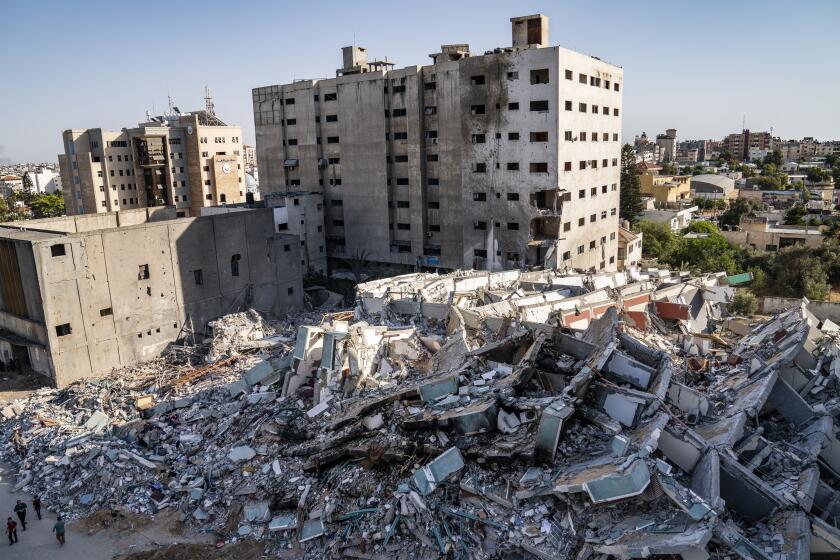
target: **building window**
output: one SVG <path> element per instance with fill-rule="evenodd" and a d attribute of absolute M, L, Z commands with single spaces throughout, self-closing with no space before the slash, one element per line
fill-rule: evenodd
<path fill-rule="evenodd" d="M 507 224 L 507 229 L 510 230 L 519 230 L 519 223 L 515 222 L 510 222 L 508 223 Z"/>
<path fill-rule="evenodd" d="M 409 179 L 407 178 L 397 178 L 396 180 L 396 184 L 399 185 L 409 185 Z"/>
<path fill-rule="evenodd" d="M 579 192 L 579 199 L 584 199 L 586 195 L 586 193 L 585 189 L 580 189 Z"/>
<path fill-rule="evenodd" d="M 193 271 L 194 275 L 194 280 L 196 285 L 202 285 L 203 283 L 203 272 L 201 269 L 197 269 Z"/>
<path fill-rule="evenodd" d="M 397 223 L 397 229 L 400 230 L 410 230 L 411 228 L 410 224 L 406 223 Z"/>
<path fill-rule="evenodd" d="M 64 244 L 55 244 L 50 247 L 51 252 L 51 256 L 54 257 L 62 256 L 66 255 L 66 249 Z"/>
<path fill-rule="evenodd" d="M 438 209 L 440 208 L 440 204 L 439 201 L 429 201 L 427 207 L 428 205 L 428 209 Z"/>
<path fill-rule="evenodd" d="M 506 166 L 507 171 L 508 170 L 519 170 L 519 163 L 517 162 L 508 162 Z"/>
<path fill-rule="evenodd" d="M 540 131 L 538 132 L 530 132 L 530 142 L 548 142 L 548 132 Z"/>
<path fill-rule="evenodd" d="M 507 193 L 507 200 L 510 201 L 518 201 L 520 198 L 519 193 Z"/>
<path fill-rule="evenodd" d="M 596 197 L 597 195 L 597 187 L 592 187 L 590 190 L 590 196 L 592 197 Z"/>
<path fill-rule="evenodd" d="M 549 110 L 549 104 L 548 100 L 539 100 L 535 101 L 530 101 L 530 111 L 539 112 L 545 112 Z"/>
<path fill-rule="evenodd" d="M 585 103 L 579 103 L 579 112 L 586 113 L 587 111 L 587 104 Z"/>
<path fill-rule="evenodd" d="M 487 228 L 487 222 L 483 221 L 473 221 L 473 226 L 475 230 L 486 230 Z"/>
<path fill-rule="evenodd" d="M 473 134 L 472 137 L 472 143 L 475 144 L 481 144 L 485 143 L 486 139 L 484 134 Z"/>
<path fill-rule="evenodd" d="M 583 254 L 585 250 L 585 246 L 583 245 L 579 245 L 577 248 L 577 254 Z"/>
<path fill-rule="evenodd" d="M 145 280 L 150 278 L 149 264 L 143 264 L 139 265 L 138 280 Z"/>
<path fill-rule="evenodd" d="M 332 144 L 339 143 L 339 137 L 337 136 L 332 136 L 327 138 L 327 143 Z"/>
<path fill-rule="evenodd" d="M 411 206 L 410 205 L 409 201 L 397 201 L 397 208 L 408 208 Z"/>
<path fill-rule="evenodd" d="M 327 102 L 332 101 L 336 101 L 337 99 L 337 93 L 325 93 L 324 96 L 324 101 Z"/>
<path fill-rule="evenodd" d="M 579 73 L 579 83 L 586 84 L 587 84 L 587 75 L 581 73 L 580 75 Z"/>
<path fill-rule="evenodd" d="M 338 120 L 338 115 L 332 114 L 334 115 L 326 115 L 325 119 L 327 123 L 328 122 L 337 122 Z M 396 110 L 395 113 L 396 115 Z"/>
<path fill-rule="evenodd" d="M 64 324 L 58 325 L 55 326 L 56 335 L 60 337 L 70 335 L 72 331 L 71 326 L 68 322 Z"/>
<path fill-rule="evenodd" d="M 437 178 L 428 178 L 427 180 L 427 184 L 430 186 L 435 186 L 439 185 L 439 179 Z"/>
<path fill-rule="evenodd" d="M 614 91 L 619 91 L 620 89 L 619 83 L 615 83 L 614 86 Z"/>
<path fill-rule="evenodd" d="M 571 171 L 572 169 L 572 162 L 568 161 L 564 163 L 564 171 Z"/>
<path fill-rule="evenodd" d="M 564 225 L 564 232 L 567 232 L 571 230 L 571 222 L 565 222 Z"/>
<path fill-rule="evenodd" d="M 578 226 L 580 227 L 585 225 L 585 217 L 584 219 L 583 217 L 578 219 Z"/>
<path fill-rule="evenodd" d="M 573 80 L 573 71 L 568 69 L 566 69 L 565 72 L 565 78 L 568 80 Z"/>
<path fill-rule="evenodd" d="M 514 80 L 518 79 L 518 72 L 514 71 L 510 72 L 507 72 L 506 76 L 508 80 Z"/>
<path fill-rule="evenodd" d="M 239 277 L 239 265 L 241 258 L 241 254 L 235 254 L 231 256 L 231 275 L 235 277 Z"/>
<path fill-rule="evenodd" d="M 475 163 L 473 166 L 473 172 L 478 173 L 485 173 L 486 171 L 486 163 L 481 162 L 483 163 Z"/>
<path fill-rule="evenodd" d="M 474 256 L 477 257 L 482 258 L 486 258 L 487 255 L 486 250 L 482 249 L 474 249 Z"/>
<path fill-rule="evenodd" d="M 508 110 L 512 110 L 511 111 L 515 110 L 519 110 L 519 103 L 517 102 L 510 102 L 512 103 L 508 103 Z"/>
<path fill-rule="evenodd" d="M 291 105 L 295 104 L 295 99 L 293 98 L 287 98 L 289 99 L 285 99 L 285 105 Z"/>
<path fill-rule="evenodd" d="M 474 192 L 473 195 L 473 200 L 476 201 L 486 201 L 486 193 L 480 192 Z"/>
<path fill-rule="evenodd" d="M 580 161 L 579 164 L 579 169 L 581 170 L 585 170 L 587 166 L 587 162 L 585 161 Z"/>
<path fill-rule="evenodd" d="M 474 116 L 475 115 L 485 114 L 485 105 L 481 104 L 483 105 L 472 105 L 471 108 L 471 112 Z"/>
<path fill-rule="evenodd" d="M 108 308 L 100 309 L 100 316 L 103 317 L 113 315 L 112 308 Z"/>
<path fill-rule="evenodd" d="M 519 133 L 517 132 L 509 132 L 508 135 L 508 140 L 511 141 L 518 141 L 519 139 Z"/>
<path fill-rule="evenodd" d="M 548 173 L 548 166 L 547 162 L 530 162 L 529 165 L 529 171 L 532 173 Z"/>
<path fill-rule="evenodd" d="M 543 69 L 539 69 L 531 70 L 530 73 L 531 84 L 545 84 L 549 83 L 549 71 L 548 67 Z"/>
<path fill-rule="evenodd" d="M 571 101 L 565 101 L 565 110 L 568 111 L 572 111 L 573 109 L 573 102 Z"/>
<path fill-rule="evenodd" d="M 613 111 L 613 115 L 615 116 L 619 116 L 619 110 L 618 108 L 614 108 Z"/>
<path fill-rule="evenodd" d="M 293 287 L 289 287 L 288 289 L 287 287 L 287 294 L 289 295 L 293 295 L 294 293 L 294 289 Z"/>
<path fill-rule="evenodd" d="M 597 214 L 591 214 L 589 219 L 590 223 L 592 223 L 596 222 L 597 218 Z"/>
<path fill-rule="evenodd" d="M 485 76 L 483 75 L 476 75 L 471 77 L 471 85 L 484 85 L 485 83 Z"/>

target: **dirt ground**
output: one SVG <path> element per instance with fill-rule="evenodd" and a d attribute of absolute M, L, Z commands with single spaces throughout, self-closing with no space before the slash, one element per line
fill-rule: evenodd
<path fill-rule="evenodd" d="M 259 543 L 252 541 L 241 541 L 234 544 L 217 549 L 211 545 L 189 544 L 178 544 L 167 546 L 157 550 L 139 552 L 115 556 L 115 560 L 256 560 L 260 558 L 262 549 Z"/>

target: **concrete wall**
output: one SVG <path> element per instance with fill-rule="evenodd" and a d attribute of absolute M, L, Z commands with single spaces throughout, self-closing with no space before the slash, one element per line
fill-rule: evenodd
<path fill-rule="evenodd" d="M 59 387 L 80 378 L 107 374 L 111 369 L 156 357 L 187 325 L 202 336 L 207 322 L 221 315 L 250 307 L 274 317 L 303 307 L 300 243 L 296 236 L 276 233 L 272 209 L 260 209 L 199 218 L 162 221 L 62 235 L 27 233 L 29 239 L 17 240 L 19 267 L 24 283 L 29 317 L 21 318 L 0 311 L 0 329 L 30 341 L 30 361 L 38 372 L 52 377 Z M 61 228 L 79 222 L 89 224 L 94 220 L 59 220 Z M 63 254 L 53 254 L 53 245 L 63 244 Z"/>

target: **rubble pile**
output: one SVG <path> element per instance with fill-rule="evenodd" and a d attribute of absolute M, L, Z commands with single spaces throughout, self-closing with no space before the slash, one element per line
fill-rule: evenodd
<path fill-rule="evenodd" d="M 833 421 L 840 412 L 840 338 L 836 325 L 813 316 L 806 303 L 756 324 L 727 317 L 726 304 L 743 278 L 653 271 L 584 275 L 531 272 L 416 274 L 359 284 L 356 311 L 332 314 L 291 331 L 242 314 L 219 320 L 209 366 L 162 376 L 144 387 L 123 371 L 111 378 L 80 383 L 61 391 L 42 390 L 3 409 L 4 456 L 19 468 L 17 488 L 41 494 L 53 509 L 75 518 L 108 508 L 143 514 L 176 511 L 188 527 L 216 534 L 220 542 L 261 541 L 270 555 L 309 558 L 560 558 L 678 556 L 686 558 L 804 558 L 840 547 L 840 447 Z"/>

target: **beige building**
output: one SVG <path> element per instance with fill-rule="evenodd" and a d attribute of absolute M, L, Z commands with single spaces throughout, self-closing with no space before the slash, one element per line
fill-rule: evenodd
<path fill-rule="evenodd" d="M 214 115 L 204 111 L 192 113 L 170 115 L 155 118 L 132 129 L 108 131 L 102 129 L 66 130 L 63 134 L 64 153 L 59 159 L 67 215 L 118 211 L 139 208 L 174 205 L 180 217 L 198 216 L 201 207 L 245 201 L 246 184 L 241 127 L 227 125 Z"/>
<path fill-rule="evenodd" d="M 805 245 L 809 247 L 819 247 L 826 238 L 819 227 L 805 226 L 793 226 L 781 225 L 764 217 L 752 217 L 742 216 L 739 227 L 736 231 L 725 231 L 721 232 L 730 242 L 749 247 L 761 252 L 774 252 L 787 246 L 796 245 Z"/>
<path fill-rule="evenodd" d="M 414 267 L 502 269 L 530 265 L 614 270 L 616 266 L 623 70 L 595 57 L 548 45 L 548 19 L 542 14 L 511 19 L 513 45 L 474 55 L 466 44 L 444 45 L 429 65 L 395 68 L 392 62 L 370 61 L 364 47 L 345 47 L 343 64 L 334 79 L 305 80 L 253 89 L 253 98 L 261 192 L 311 192 L 324 195 L 328 258 L 339 259 L 364 253 L 368 260 Z"/>
<path fill-rule="evenodd" d="M 690 184 L 691 176 L 659 175 L 658 172 L 644 169 L 640 175 L 640 192 L 644 196 L 652 197 L 656 203 L 676 203 L 690 200 L 691 196 L 691 189 Z"/>

